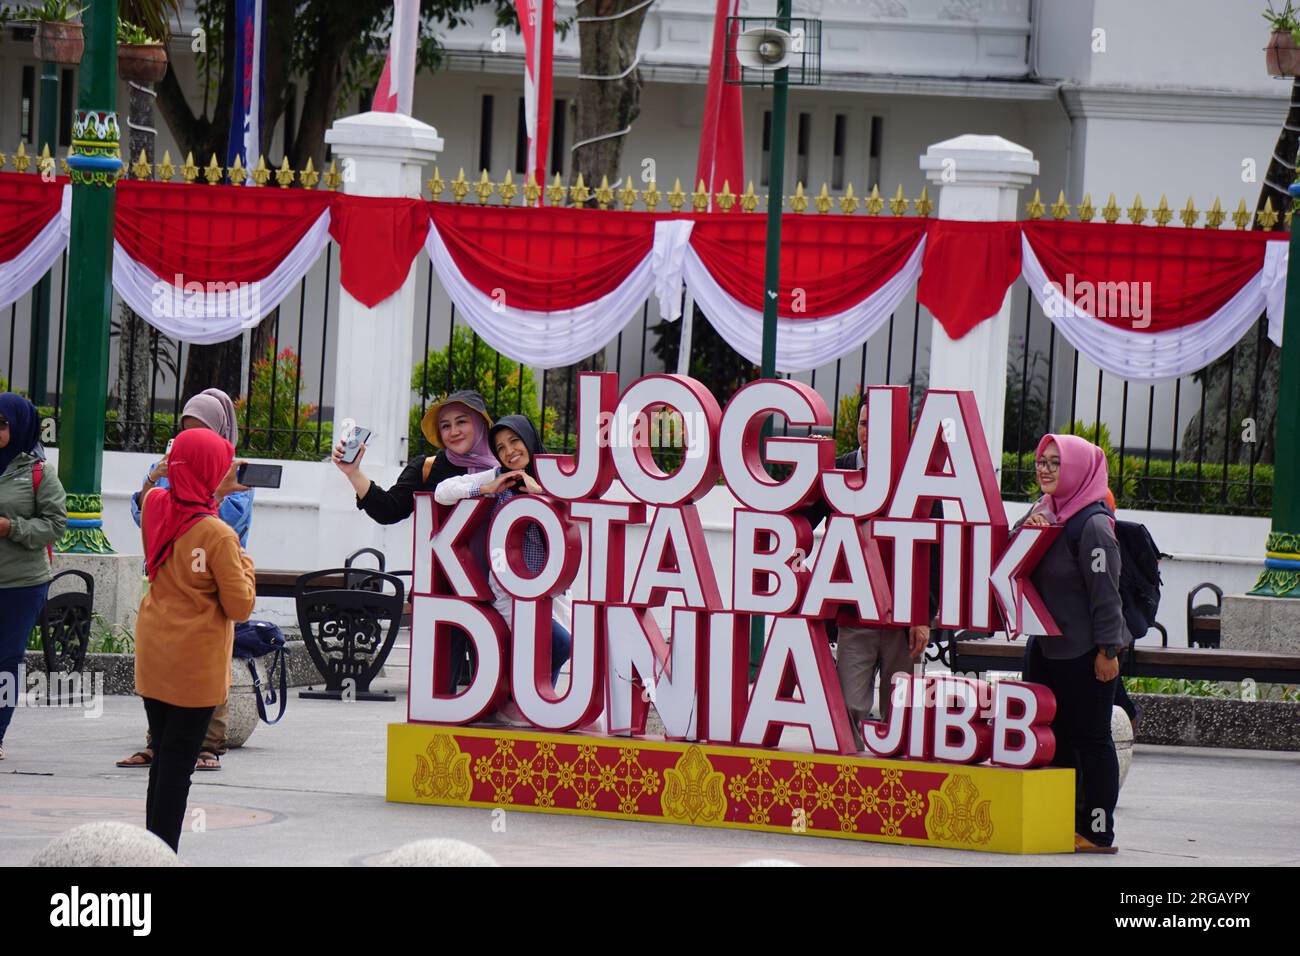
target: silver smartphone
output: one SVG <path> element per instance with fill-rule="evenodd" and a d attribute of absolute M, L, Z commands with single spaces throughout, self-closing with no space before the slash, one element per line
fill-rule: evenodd
<path fill-rule="evenodd" d="M 371 430 L 358 426 L 353 427 L 344 441 L 341 461 L 345 463 L 354 463 L 360 453 L 362 444 L 366 443 L 372 435 Z"/>

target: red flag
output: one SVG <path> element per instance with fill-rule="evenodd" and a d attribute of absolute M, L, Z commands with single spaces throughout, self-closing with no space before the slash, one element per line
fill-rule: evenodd
<path fill-rule="evenodd" d="M 392 30 L 390 34 L 390 45 L 383 70 L 372 100 L 372 111 L 387 112 L 400 112 L 408 115 L 412 114 L 414 77 L 419 30 L 419 0 L 395 0 Z M 394 60 L 397 65 L 394 77 Z"/>
<path fill-rule="evenodd" d="M 545 186 L 552 112 L 552 87 L 554 20 L 553 0 L 515 0 L 525 47 L 524 104 L 528 146 L 525 179 L 532 173 L 537 186 Z"/>
<path fill-rule="evenodd" d="M 696 179 L 696 185 L 702 180 L 709 194 L 722 191 L 724 182 L 729 184 L 732 192 L 738 193 L 744 190 L 743 153 L 744 142 L 741 86 L 725 82 L 727 51 L 728 16 L 736 16 L 739 0 L 717 0 L 713 33 L 713 45 L 704 112 Z M 734 49 L 734 37 L 730 46 Z"/>

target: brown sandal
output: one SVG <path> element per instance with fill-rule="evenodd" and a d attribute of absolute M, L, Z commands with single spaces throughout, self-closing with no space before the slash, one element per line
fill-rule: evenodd
<path fill-rule="evenodd" d="M 1114 845 L 1104 846 L 1096 844 L 1081 835 L 1076 834 L 1075 841 L 1074 852 L 1079 853 L 1101 854 L 1110 855 L 1118 853 L 1119 847 Z"/>
<path fill-rule="evenodd" d="M 153 758 L 152 752 L 148 750 L 142 750 L 135 753 L 128 757 L 116 762 L 116 767 L 129 768 L 149 767 L 151 765 Z"/>
<path fill-rule="evenodd" d="M 195 766 L 195 771 L 221 771 L 220 758 L 218 754 L 207 752 L 201 752 Z"/>

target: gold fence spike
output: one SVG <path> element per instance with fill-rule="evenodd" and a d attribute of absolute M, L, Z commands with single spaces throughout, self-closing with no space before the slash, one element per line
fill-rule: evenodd
<path fill-rule="evenodd" d="M 748 181 L 746 191 L 740 196 L 740 202 L 741 208 L 744 212 L 751 213 L 755 211 L 759 204 L 759 198 L 755 192 L 753 180 Z"/>
<path fill-rule="evenodd" d="M 449 184 L 454 202 L 458 203 L 462 203 L 471 185 L 465 179 L 463 167 L 459 169 L 457 177 Z"/>
<path fill-rule="evenodd" d="M 649 188 L 642 192 L 642 197 L 643 201 L 648 211 L 654 211 L 662 196 L 661 192 L 656 189 L 656 182 L 653 178 L 649 183 Z"/>
<path fill-rule="evenodd" d="M 195 163 L 192 151 L 187 153 L 185 162 L 180 168 L 181 173 L 183 178 L 186 183 L 194 183 L 197 179 L 199 171 Z"/>
<path fill-rule="evenodd" d="M 39 159 L 43 161 L 51 158 L 50 148 L 48 142 L 42 145 L 42 147 Z"/>
<path fill-rule="evenodd" d="M 859 206 L 859 201 L 854 194 L 854 190 L 851 182 L 847 184 L 844 195 L 840 198 L 839 203 L 841 211 L 844 215 L 851 215 L 856 211 Z"/>
<path fill-rule="evenodd" d="M 1243 198 L 1239 201 L 1239 205 L 1232 215 L 1233 222 L 1238 230 L 1244 230 L 1248 228 L 1253 217 L 1249 211 Z"/>
<path fill-rule="evenodd" d="M 219 183 L 223 176 L 222 169 L 217 161 L 216 155 L 214 152 L 211 156 L 210 162 L 204 171 L 204 177 L 211 186 Z"/>
<path fill-rule="evenodd" d="M 1116 202 L 1114 193 L 1110 193 L 1107 204 L 1102 208 L 1101 213 L 1104 221 L 1109 224 L 1113 224 L 1118 221 L 1121 211 Z"/>
<path fill-rule="evenodd" d="M 503 180 L 499 185 L 498 191 L 505 206 L 511 203 L 518 192 L 518 188 L 513 182 L 513 171 L 508 169 Z"/>
<path fill-rule="evenodd" d="M 29 167 L 31 162 L 30 158 L 27 154 L 24 143 L 20 141 L 19 145 L 14 157 L 14 163 L 16 171 L 20 173 L 25 173 Z"/>
<path fill-rule="evenodd" d="M 296 175 L 289 165 L 287 156 L 283 157 L 281 166 L 274 175 L 278 185 L 282 188 L 286 188 L 291 185 Z"/>
<path fill-rule="evenodd" d="M 1036 188 L 1034 195 L 1031 201 L 1025 205 L 1025 210 L 1030 220 L 1040 220 L 1045 212 L 1045 207 L 1041 197 L 1040 190 Z"/>
<path fill-rule="evenodd" d="M 915 204 L 915 210 L 918 217 L 924 218 L 928 218 L 933 210 L 934 205 L 928 196 L 928 186 L 923 186 L 920 196 Z"/>
<path fill-rule="evenodd" d="M 37 162 L 37 171 L 43 176 L 53 176 L 55 166 L 55 162 L 50 153 L 48 144 L 44 144 L 42 150 L 41 154 Z"/>
<path fill-rule="evenodd" d="M 1205 228 L 1214 229 L 1220 228 L 1226 216 L 1226 214 L 1221 206 L 1220 200 L 1216 197 L 1210 209 L 1206 214 L 1206 219 Z"/>
<path fill-rule="evenodd" d="M 436 165 L 433 174 L 427 182 L 431 195 L 432 201 L 438 201 L 440 198 L 445 186 L 440 174 L 439 168 Z"/>
<path fill-rule="evenodd" d="M 569 195 L 571 204 L 575 207 L 580 207 L 585 206 L 591 194 L 589 187 L 585 184 L 583 174 L 579 171 L 574 185 L 569 188 Z"/>
<path fill-rule="evenodd" d="M 66 178 L 70 178 L 71 169 L 68 164 L 66 155 L 59 159 L 59 166 L 60 174 Z"/>
<path fill-rule="evenodd" d="M 1070 207 L 1067 202 L 1064 190 L 1060 190 L 1057 199 L 1050 208 L 1054 221 L 1063 221 L 1069 218 L 1070 211 Z"/>
<path fill-rule="evenodd" d="M 833 201 L 829 194 L 828 185 L 824 182 L 818 195 L 814 200 L 814 204 L 820 214 L 825 214 L 829 213 L 833 205 Z"/>
<path fill-rule="evenodd" d="M 676 178 L 673 190 L 667 196 L 670 209 L 675 213 L 680 211 L 686 200 L 686 195 L 681 188 L 680 178 Z"/>
<path fill-rule="evenodd" d="M 808 197 L 806 196 L 802 182 L 797 182 L 795 193 L 790 197 L 789 202 L 791 210 L 796 214 L 800 214 L 804 213 L 808 205 Z"/>
<path fill-rule="evenodd" d="M 315 189 L 320 179 L 320 175 L 314 168 L 314 164 L 312 158 L 308 157 L 306 165 L 300 174 L 299 178 L 304 187 L 310 189 Z"/>
<path fill-rule="evenodd" d="M 602 174 L 601 183 L 593 194 L 597 202 L 598 208 L 602 210 L 607 210 L 614 199 L 614 194 L 608 182 L 607 175 Z"/>
<path fill-rule="evenodd" d="M 730 190 L 729 180 L 724 179 L 722 191 L 715 195 L 718 207 L 725 213 L 730 212 L 737 201 L 737 197 Z"/>
<path fill-rule="evenodd" d="M 1162 193 L 1159 204 L 1152 213 L 1152 217 L 1158 226 L 1166 226 L 1171 220 L 1173 216 L 1173 212 L 1169 207 L 1166 195 Z"/>
<path fill-rule="evenodd" d="M 330 164 L 325 173 L 323 179 L 326 189 L 330 191 L 337 191 L 340 187 L 342 183 L 342 177 L 337 167 L 337 160 L 331 159 Z M 441 183 L 439 180 L 439 191 L 441 191 Z"/>
<path fill-rule="evenodd" d="M 250 172 L 251 177 L 255 185 L 259 187 L 263 187 L 267 185 L 271 178 L 272 172 L 266 163 L 264 155 L 259 155 L 258 161 L 256 165 Z"/>
<path fill-rule="evenodd" d="M 1284 218 L 1284 228 L 1289 231 L 1292 226 L 1293 209 L 1288 209 Z"/>
<path fill-rule="evenodd" d="M 170 182 L 174 176 L 175 172 L 175 167 L 170 156 L 170 152 L 165 149 L 162 162 L 156 167 L 159 178 L 165 182 Z"/>
<path fill-rule="evenodd" d="M 632 185 L 631 175 L 623 178 L 623 187 L 618 193 L 618 197 L 624 211 L 629 211 L 633 210 L 638 196 L 638 192 Z"/>
<path fill-rule="evenodd" d="M 479 200 L 479 205 L 485 205 L 489 200 L 494 188 L 486 169 L 482 169 L 479 180 L 474 184 L 473 188 Z"/>
<path fill-rule="evenodd" d="M 6 154 L 0 151 L 0 170 L 3 170 L 4 166 L 7 164 L 8 158 Z"/>
<path fill-rule="evenodd" d="M 1274 229 L 1279 219 L 1279 215 L 1273 208 L 1271 202 L 1271 198 L 1266 197 L 1265 208 L 1256 214 L 1257 221 L 1261 229 L 1266 230 L 1270 230 Z"/>
<path fill-rule="evenodd" d="M 231 184 L 238 186 L 243 184 L 248 175 L 242 164 L 240 156 L 236 155 L 232 166 L 228 169 L 228 173 Z"/>
<path fill-rule="evenodd" d="M 1143 206 L 1140 194 L 1136 194 L 1133 204 L 1128 208 L 1127 213 L 1132 224 L 1139 224 L 1143 223 L 1147 215 L 1147 209 Z"/>
<path fill-rule="evenodd" d="M 691 198 L 694 211 L 698 213 L 706 212 L 708 210 L 710 195 L 707 187 L 703 179 L 699 179 L 695 191 L 691 194 Z"/>
<path fill-rule="evenodd" d="M 1200 215 L 1199 211 L 1195 208 L 1193 200 L 1189 195 L 1186 205 L 1178 215 L 1185 228 L 1190 228 L 1194 227 Z"/>
<path fill-rule="evenodd" d="M 1081 222 L 1091 222 L 1095 216 L 1096 210 L 1092 203 L 1090 193 L 1085 193 L 1084 198 L 1077 208 L 1077 214 Z"/>
<path fill-rule="evenodd" d="M 553 183 L 546 190 L 546 195 L 549 205 L 557 207 L 563 206 L 567 192 L 562 183 L 560 175 L 557 171 Z"/>
<path fill-rule="evenodd" d="M 878 184 L 874 184 L 872 188 L 870 195 L 864 202 L 864 206 L 868 215 L 873 216 L 878 216 L 884 207 L 884 202 L 879 193 Z"/>
<path fill-rule="evenodd" d="M 530 171 L 527 176 L 523 190 L 525 205 L 530 206 L 536 206 L 542 193 L 542 187 L 538 185 L 534 173 Z"/>
<path fill-rule="evenodd" d="M 909 202 L 905 197 L 903 188 L 900 183 L 897 188 L 895 196 L 889 201 L 890 209 L 892 214 L 896 216 L 902 216 L 906 215 Z"/>

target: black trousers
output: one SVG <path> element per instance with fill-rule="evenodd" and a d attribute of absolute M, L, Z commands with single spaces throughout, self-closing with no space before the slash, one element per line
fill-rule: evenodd
<path fill-rule="evenodd" d="M 177 850 L 185 818 L 192 775 L 215 707 L 192 708 L 180 707 L 147 697 L 143 699 L 155 755 L 150 765 L 146 806 L 146 828 L 166 842 L 173 850 Z"/>
<path fill-rule="evenodd" d="M 1024 680 L 1046 685 L 1056 696 L 1057 712 L 1051 726 L 1057 744 L 1053 766 L 1073 768 L 1076 772 L 1076 832 L 1098 845 L 1109 846 L 1114 842 L 1114 812 L 1119 790 L 1118 760 L 1111 732 L 1112 710 L 1119 678 L 1104 682 L 1098 681 L 1094 673 L 1095 650 L 1073 659 L 1053 660 L 1042 655 L 1037 641 L 1032 641 L 1025 660 Z"/>

